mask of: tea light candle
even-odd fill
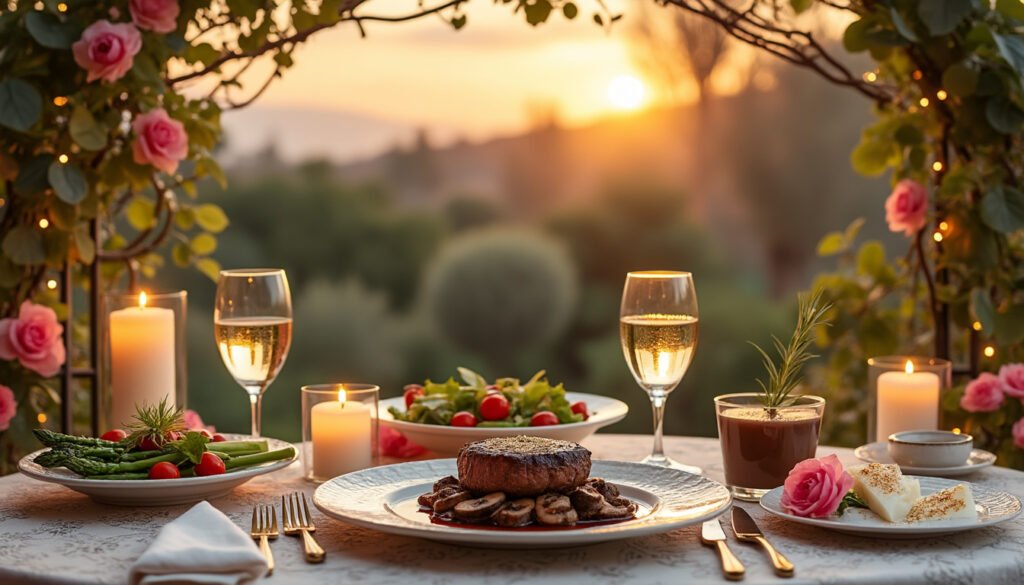
[[[313,459],[313,475],[318,478],[332,478],[353,471],[371,467],[371,414],[369,406],[359,402],[346,401],[345,389],[340,389],[337,401],[325,401],[314,405],[311,410],[311,428]]]
[[[933,372],[914,372],[913,363],[908,359],[904,372],[884,372],[877,379],[876,429],[876,441],[887,441],[889,435],[896,432],[912,430],[933,430],[938,428],[940,378]]]
[[[110,425],[122,426],[132,421],[138,404],[157,404],[166,397],[170,406],[176,406],[175,347],[175,332],[174,311],[170,309],[146,306],[146,293],[139,294],[139,306],[112,311],[109,316],[111,363],[111,398]]]

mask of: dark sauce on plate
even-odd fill
[[[428,519],[430,524],[467,529],[497,531],[524,532],[542,532],[576,530],[618,524],[642,518],[650,513],[650,509],[639,502],[635,502],[639,508],[634,516],[607,520],[581,520],[571,526],[558,526],[546,525],[535,522],[519,527],[505,527],[489,523],[472,523],[464,522],[454,519],[450,513],[434,514],[430,507],[416,505],[418,506],[418,512]]]

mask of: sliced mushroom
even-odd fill
[[[465,490],[459,490],[442,497],[438,497],[433,504],[433,510],[435,514],[445,512],[452,509],[459,503],[473,498],[473,495],[469,492]]]
[[[418,505],[426,507],[432,507],[435,500],[437,496],[436,492],[431,492],[429,493],[421,494],[417,499]]]
[[[535,502],[533,498],[523,498],[514,500],[505,503],[492,517],[497,525],[505,527],[519,527],[529,524],[532,520],[535,506]]]
[[[421,495],[417,500],[421,506],[433,507],[433,505],[437,500],[454,494],[463,491],[457,484],[454,485],[448,484],[435,489],[433,492]]]
[[[484,520],[488,518],[498,510],[506,502],[506,495],[502,492],[494,492],[478,498],[464,500],[453,507],[453,516],[463,521],[474,522]]]
[[[584,511],[578,512],[581,518],[587,520],[606,520],[632,518],[635,515],[636,505],[632,503],[623,506],[612,505],[604,501],[603,505]]]
[[[573,525],[578,521],[578,516],[571,504],[569,497],[562,494],[553,493],[549,493],[537,497],[535,508],[536,515],[538,522],[547,525]]]
[[[617,507],[624,507],[628,508],[632,507],[632,511],[635,512],[636,507],[634,503],[627,498],[621,496],[619,489],[614,484],[608,483],[600,478],[592,478],[587,481],[587,485],[591,487],[601,494],[608,503]]]
[[[588,519],[592,514],[597,512],[608,504],[603,496],[595,489],[588,485],[583,485],[569,493],[570,499],[574,508],[581,519]]]
[[[448,476],[439,480],[433,484],[432,491],[437,492],[448,487],[459,487],[459,483],[458,479],[453,476]]]

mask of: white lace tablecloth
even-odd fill
[[[542,551],[517,551],[473,549],[389,535],[328,520],[314,510],[318,537],[328,555],[324,565],[305,565],[299,539],[283,536],[272,543],[278,570],[261,584],[358,584],[479,585],[505,583],[665,584],[724,583],[716,554],[698,542],[698,526],[666,534],[583,547]],[[747,567],[746,583],[795,584],[799,583],[850,584],[1024,585],[1024,520],[950,537],[903,541],[847,536],[770,517],[754,504],[745,504],[772,541],[797,565],[796,577],[785,581],[774,576],[767,558],[759,549],[730,539],[730,546]],[[42,583],[119,585],[126,582],[128,567],[144,550],[162,526],[190,507],[126,508],[99,504],[62,487],[15,475],[0,479],[0,584]],[[315,486],[302,480],[300,462],[287,469],[252,480],[226,497],[210,502],[246,529],[253,504],[279,502],[280,494],[300,489],[311,495]],[[702,466],[710,477],[722,482],[721,459],[717,439],[668,437],[665,450],[676,459]],[[627,435],[596,435],[584,443],[600,459],[638,460],[649,450],[650,437]],[[1024,473],[991,467],[966,479],[973,482],[1024,497]],[[855,462],[850,450],[821,447],[818,455],[836,452],[847,465]]]

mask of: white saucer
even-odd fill
[[[900,465],[902,472],[906,474],[942,477],[957,477],[969,474],[994,464],[997,456],[990,452],[979,449],[973,449],[968,459],[964,465],[950,467],[932,468],[908,466]],[[866,462],[889,464],[895,463],[888,453],[886,441],[879,441],[860,446],[853,451],[857,458]]]

